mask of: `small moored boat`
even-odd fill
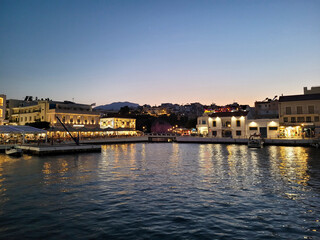
[[[249,138],[248,143],[248,147],[251,148],[262,148],[264,142],[263,141],[260,137],[260,135],[259,135],[253,134],[255,135],[251,135]]]
[[[22,156],[22,149],[16,148],[17,147],[12,147],[8,149],[6,149],[5,153],[10,156],[18,156],[16,157]]]

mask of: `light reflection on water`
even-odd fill
[[[201,238],[259,238],[290,239],[319,237],[320,175],[319,151],[313,148],[268,146],[262,149],[249,149],[244,145],[200,144],[120,144],[103,146],[101,153],[83,154],[40,157],[25,155],[21,158],[13,158],[0,154],[0,222],[3,226],[0,230],[0,235],[9,238],[18,238],[27,233],[34,238],[103,238],[150,238],[154,239]],[[32,225],[39,230],[35,233],[28,230]]]

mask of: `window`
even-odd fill
[[[308,113],[310,114],[314,114],[314,106],[308,106]]]
[[[201,124],[201,120],[199,118],[198,124]]]
[[[206,121],[204,120],[202,120],[202,124],[206,124]]]
[[[249,130],[258,130],[258,128],[256,127],[249,127]]]
[[[291,114],[291,107],[286,107],[286,114]]]
[[[32,121],[32,116],[30,116],[29,119],[29,121]]]
[[[240,120],[237,120],[236,122],[236,126],[239,127],[241,126]]]
[[[217,136],[217,131],[212,131],[212,135],[215,136]]]
[[[22,116],[20,121],[22,122],[23,121],[23,117]]]
[[[311,122],[311,116],[307,116],[306,118],[306,122]]]
[[[278,127],[269,127],[270,132],[271,131],[275,131],[278,130]]]
[[[302,123],[300,122],[304,122],[304,117],[298,117],[297,120],[297,122]]]
[[[236,131],[236,136],[241,136],[241,131]]]
[[[92,118],[91,123],[94,124],[94,120]]]
[[[216,121],[213,121],[213,127],[216,127]]]
[[[291,122],[294,123],[296,122],[296,117],[291,117]]]
[[[302,106],[297,106],[297,114],[302,114],[303,113],[302,108]]]
[[[25,121],[27,121],[27,117],[25,117]]]
[[[73,123],[73,119],[71,117],[70,119],[70,123]]]
[[[284,122],[288,122],[288,118],[286,117],[283,118]]]
[[[314,119],[315,122],[319,122],[319,116],[315,116]]]

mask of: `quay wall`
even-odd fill
[[[212,143],[233,144],[246,144],[248,143],[248,139],[234,138],[218,138],[200,137],[182,136],[176,138],[176,142],[181,143]],[[289,146],[311,146],[311,144],[315,142],[314,141],[313,139],[264,139],[264,145],[268,145]]]

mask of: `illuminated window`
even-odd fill
[[[2,109],[0,109],[0,117],[2,117],[3,116]]]
[[[0,106],[3,106],[3,98],[0,97]]]

